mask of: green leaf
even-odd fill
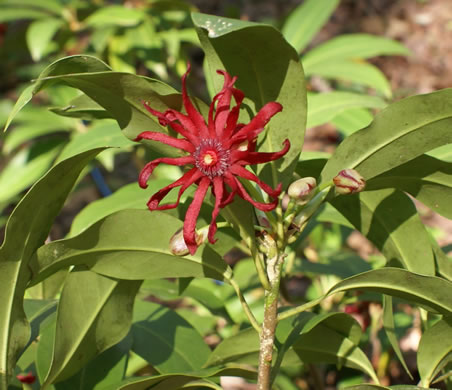
[[[44,10],[49,11],[56,14],[60,13],[64,8],[59,0],[40,0],[38,3],[34,0],[1,0],[1,6],[11,6],[19,8]]]
[[[303,67],[307,73],[314,73],[317,66],[326,63],[333,63],[338,60],[364,58],[363,59],[384,55],[409,55],[410,51],[401,44],[396,41],[381,37],[367,34],[347,34],[331,39],[311,50],[302,57]]]
[[[351,108],[360,108],[364,107],[369,108],[382,108],[386,107],[386,103],[381,98],[360,94],[348,92],[335,91],[326,93],[312,94],[308,94],[308,117],[307,128],[320,125],[326,123],[331,120],[336,116]]]
[[[338,196],[331,201],[332,205],[351,222],[355,228],[361,232],[381,250],[386,258],[387,262],[396,261],[411,271],[428,275],[435,275],[435,270],[433,253],[429,237],[412,201],[408,196],[397,190],[385,189],[374,191],[366,191],[359,194],[343,196]]]
[[[75,135],[69,143],[65,147],[59,156],[57,161],[61,161],[77,154],[85,152],[85,151],[100,147],[112,147],[125,149],[137,145],[125,137],[120,130],[115,122],[111,121],[102,121],[94,124],[87,132]]]
[[[383,297],[383,324],[385,332],[392,347],[399,361],[411,380],[414,380],[407,366],[399,346],[395,331],[395,326],[393,312],[392,297],[385,295]]]
[[[452,89],[445,89],[440,91],[424,95],[413,96],[394,103],[376,115],[375,119],[368,127],[353,134],[345,139],[338,147],[332,157],[325,166],[322,172],[322,182],[327,182],[333,179],[339,171],[345,168],[354,168],[367,180],[419,156],[425,152],[447,143],[452,143],[452,134],[449,129],[452,124]]]
[[[0,203],[7,202],[34,183],[49,169],[61,149],[61,140],[43,140],[36,143],[28,149],[23,149],[16,154],[8,163],[4,168],[0,174]]]
[[[373,118],[372,114],[367,109],[359,108],[352,108],[354,109],[349,109],[335,116],[331,121],[334,125],[338,127],[339,131],[346,136],[347,136],[369,125]]]
[[[364,85],[365,86],[372,88],[381,93],[387,98],[390,98],[392,94],[390,85],[384,74],[375,66],[367,63],[349,60],[340,60],[321,63],[311,70],[313,74],[321,76],[325,78],[342,80]],[[307,71],[306,76],[311,76]]]
[[[144,359],[150,364],[160,373],[175,373],[193,371],[201,368],[208,358],[210,350],[200,334],[186,321],[175,312],[163,306],[154,303],[143,301],[137,301],[133,319],[132,333],[133,341],[132,350]]]
[[[147,190],[145,190],[139,187],[137,183],[132,183],[122,187],[110,196],[92,202],[78,213],[73,222],[68,236],[73,237],[79,234],[95,223],[113,213],[125,209],[147,209],[146,203],[153,193],[154,193],[172,182],[166,179],[156,179],[149,181]],[[172,191],[165,199],[169,202],[176,201],[177,195]]]
[[[225,69],[233,76],[239,77],[236,84],[245,94],[244,105],[248,106],[248,111],[255,113],[268,102],[276,101],[283,105],[283,111],[271,119],[264,140],[260,146],[259,151],[274,152],[281,149],[284,140],[289,139],[291,146],[290,151],[273,166],[272,177],[274,185],[281,181],[289,181],[303,143],[306,117],[306,93],[304,75],[296,51],[285,41],[280,32],[270,26],[197,13],[193,13],[192,18],[198,33],[201,45],[206,55],[215,91],[219,91],[223,84],[223,78],[215,73],[219,69]],[[249,119],[248,114],[242,113],[241,122]]]
[[[147,377],[130,378],[125,380],[121,384],[103,389],[104,390],[146,390],[150,388],[155,389],[154,385],[164,385],[158,389],[175,389],[191,382],[197,379],[224,376],[238,376],[251,379],[255,379],[256,375],[255,371],[249,368],[249,366],[243,366],[235,364],[231,364],[224,367],[216,367],[199,370],[192,372],[172,374],[166,374]]]
[[[398,297],[412,303],[421,305],[431,311],[447,315],[452,314],[452,282],[446,280],[438,277],[421,275],[398,268],[385,267],[385,268],[373,270],[356,275],[346,279],[338,283],[330,289],[326,296],[341,292],[356,290],[371,291]]]
[[[51,108],[51,111],[61,116],[73,117],[88,120],[111,118],[111,115],[101,106],[93,100],[86,95],[82,94],[71,101],[70,104],[63,107]]]
[[[428,329],[424,332],[420,341],[417,356],[417,362],[422,386],[429,388],[432,381],[444,365],[452,360],[452,345],[449,340],[452,340],[452,317],[444,318]]]
[[[99,28],[111,25],[123,27],[131,27],[135,26],[141,22],[145,16],[143,10],[136,8],[131,8],[123,6],[115,6],[113,5],[100,8],[84,20],[87,26]]]
[[[29,8],[28,9],[24,8],[2,7],[0,5],[0,23],[10,22],[14,21],[18,21],[24,19],[36,19],[45,18],[51,16],[47,12],[35,9]]]
[[[339,4],[339,0],[307,0],[297,7],[289,16],[282,27],[281,31],[285,38],[299,53],[303,51],[313,38],[327,21]]]
[[[19,203],[10,216],[6,228],[4,242],[0,249],[0,283],[4,286],[0,291],[0,330],[0,387],[6,389],[9,376],[11,375],[17,358],[21,350],[28,341],[30,334],[29,326],[23,311],[23,295],[31,276],[29,261],[36,249],[44,243],[48,235],[52,223],[82,170],[91,159],[103,149],[96,149],[71,158],[56,165],[41,179],[35,184]]]
[[[14,118],[19,112],[31,99],[33,95],[34,85],[30,85],[22,91],[8,117],[4,128],[5,133]]]
[[[452,220],[452,162],[447,162],[433,158],[427,155],[422,155],[418,157],[392,169],[368,181],[366,185],[366,190],[371,190],[385,188],[395,188],[407,192],[411,195],[436,212]]]
[[[219,255],[208,246],[200,247],[194,256],[177,257],[172,254],[169,247],[169,241],[172,235],[182,226],[182,222],[176,218],[162,212],[143,210],[123,210],[107,217],[93,225],[78,236],[64,240],[55,241],[40,248],[31,265],[35,276],[32,283],[36,283],[60,269],[70,265],[85,264],[92,270],[103,275],[120,279],[138,280],[145,279],[156,279],[170,277],[207,277],[220,280],[230,278],[232,271]]]
[[[52,362],[43,385],[45,387],[54,382],[69,378],[96,356],[116,344],[125,337],[129,330],[131,324],[133,303],[141,281],[118,281],[78,267],[69,274],[64,285],[58,307],[54,348]],[[74,316],[74,307],[82,310],[81,315]]]
[[[40,61],[47,47],[52,40],[53,37],[58,30],[65,22],[61,19],[53,18],[40,19],[31,23],[27,30],[26,35],[27,44],[31,54],[33,60],[36,62]]]

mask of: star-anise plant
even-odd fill
[[[222,208],[233,202],[236,194],[253,205],[257,209],[267,214],[271,222],[260,238],[260,251],[255,254],[258,258],[255,264],[262,264],[256,267],[266,292],[264,320],[262,326],[258,324],[246,302],[242,299],[244,310],[252,324],[260,334],[260,348],[258,382],[258,389],[263,390],[269,389],[272,381],[271,372],[275,333],[277,324],[277,314],[281,274],[286,245],[297,236],[313,213],[308,211],[301,224],[294,218],[314,195],[315,184],[308,178],[292,184],[287,191],[291,199],[285,213],[283,213],[280,197],[282,186],[280,182],[275,190],[262,181],[244,166],[266,163],[279,159],[287,153],[290,147],[289,140],[285,139],[283,149],[277,152],[268,153],[256,152],[257,137],[263,130],[272,117],[283,110],[282,105],[276,102],[267,102],[248,124],[238,123],[239,112],[244,96],[243,92],[233,86],[238,77],[231,77],[225,70],[217,70],[224,78],[223,88],[214,97],[210,105],[207,122],[194,106],[187,93],[186,80],[190,70],[190,65],[182,78],[182,98],[186,114],[173,109],[160,112],[152,108],[152,102],[142,102],[149,113],[158,118],[160,124],[172,128],[180,137],[176,138],[159,132],[145,130],[136,137],[135,141],[146,140],[157,141],[181,150],[186,154],[181,157],[172,158],[166,157],[158,158],[146,164],[139,176],[139,185],[143,188],[147,188],[147,182],[155,168],[161,163],[179,166],[192,166],[179,179],[153,194],[147,204],[150,211],[177,208],[181,197],[187,188],[193,185],[197,186],[194,198],[185,215],[182,238],[190,254],[194,254],[199,246],[204,240],[196,231],[196,223],[203,202],[209,189],[215,198],[211,221],[208,229],[207,238],[212,245],[216,242],[215,235],[217,228],[216,220]],[[248,193],[240,180],[252,181],[273,200],[267,203],[256,201]],[[175,187],[180,187],[176,202],[160,205],[161,200]],[[310,204],[310,210],[316,210],[331,187],[331,182]],[[180,242],[171,242],[179,248],[172,248],[173,254],[180,250]],[[298,195],[300,185],[305,189]],[[339,183],[342,179],[336,177],[335,182]],[[234,98],[236,105],[230,106]],[[364,188],[364,183],[356,192]],[[270,214],[274,209],[275,215]]]

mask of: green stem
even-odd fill
[[[278,317],[278,321],[285,319],[303,312],[319,304],[325,297],[326,296],[322,296],[322,297],[316,299],[312,301],[308,302],[304,304],[288,310],[281,313]]]
[[[230,278],[229,282],[234,289],[238,297],[246,315],[254,329],[260,334],[262,330],[261,327],[255,317],[245,299],[237,283],[234,279]]]

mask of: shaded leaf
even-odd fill
[[[351,222],[354,227],[361,232],[381,250],[388,261],[396,261],[404,266],[408,270],[429,275],[434,275],[435,271],[432,248],[428,234],[420,219],[412,200],[402,192],[396,190],[384,189],[386,190],[366,191],[356,195],[338,196],[331,201],[332,205]]]
[[[417,356],[417,362],[422,386],[429,388],[431,383],[434,378],[447,362],[452,361],[452,343],[449,342],[452,340],[452,318],[449,316],[448,318],[444,318],[428,329],[424,332],[419,344]]]
[[[83,268],[75,268],[68,276],[64,285],[58,307],[56,324],[55,341],[51,366],[42,387],[69,378],[99,354],[121,341],[129,331],[132,319],[133,303],[141,281],[119,281],[99,275]],[[80,315],[74,316],[74,307],[78,307],[81,311]]]

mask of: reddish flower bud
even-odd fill
[[[32,373],[33,372],[29,372],[26,374],[20,374],[15,377],[22,383],[31,384],[32,384],[35,382],[36,378]]]
[[[298,204],[303,204],[308,201],[312,194],[312,190],[316,187],[317,183],[315,177],[306,177],[295,181],[289,185],[287,194],[288,193],[289,197],[297,201]]]
[[[340,171],[337,176],[333,180],[335,185],[336,193],[344,195],[349,194],[357,193],[362,191],[365,187],[366,183],[364,179],[356,170],[352,169],[345,169]]]

